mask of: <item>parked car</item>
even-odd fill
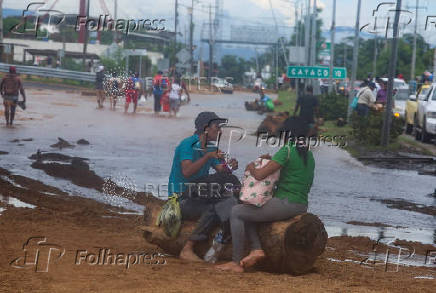
[[[428,84],[423,84],[416,94],[410,95],[409,98],[406,103],[405,108],[405,114],[404,114],[406,126],[406,133],[408,134],[412,133],[414,121],[418,106],[417,98],[422,95],[426,96],[430,90],[430,85]]]
[[[415,138],[424,142],[430,142],[431,138],[436,137],[436,82],[430,85],[430,89],[426,95],[422,94],[418,96],[417,104],[418,103],[417,111],[414,118],[414,125],[413,129],[415,134]]]
[[[407,88],[408,90],[409,86],[403,79],[394,78],[394,85],[393,87],[394,89]],[[381,78],[381,80],[382,80],[386,83],[388,82],[388,78]]]
[[[227,93],[232,94],[233,92],[233,85],[229,82],[222,78],[214,78],[213,81],[212,85],[219,91],[223,93]]]
[[[337,93],[341,95],[348,96],[349,92],[348,82],[346,81],[339,81],[336,85],[337,89]]]
[[[394,97],[394,104],[395,106],[393,111],[395,116],[396,115],[400,117],[405,118],[405,114],[406,104],[409,98],[409,89],[407,88],[399,88],[401,89],[397,89],[397,91]]]

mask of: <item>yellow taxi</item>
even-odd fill
[[[430,84],[423,84],[419,90],[418,91],[416,95],[410,95],[408,101],[406,102],[405,113],[404,118],[405,116],[406,124],[406,133],[410,134],[412,132],[414,121],[414,117],[417,111],[418,104],[417,102],[417,98],[421,95],[427,95],[430,90],[431,89]]]

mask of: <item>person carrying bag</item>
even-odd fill
[[[278,150],[268,162],[263,162],[257,166],[254,162],[249,164],[246,168],[247,175],[254,177],[255,181],[245,178],[240,199],[246,203],[238,204],[232,207],[230,219],[232,239],[232,261],[215,267],[221,270],[227,270],[235,272],[242,272],[247,268],[252,266],[265,257],[257,231],[257,223],[280,221],[286,220],[307,212],[308,204],[308,194],[311,188],[314,176],[314,170],[315,164],[313,156],[306,142],[309,128],[305,120],[299,117],[291,117],[286,120],[281,131],[285,131],[285,141],[288,141],[290,135],[294,139]],[[280,171],[277,188],[273,189],[273,179],[266,185],[267,178],[275,178]],[[250,253],[244,257],[246,239],[250,245]],[[250,188],[254,188],[258,184],[260,193],[250,192]],[[259,195],[267,197],[261,200],[249,198],[250,194],[256,199]],[[275,191],[271,198],[271,190]],[[266,155],[262,159],[269,159]]]
[[[263,180],[257,180],[247,169],[244,174],[244,179],[242,187],[240,194],[240,201],[246,204],[251,204],[260,207],[273,197],[273,193],[277,183],[280,177],[280,170],[278,170],[273,173],[269,175]],[[254,161],[254,165],[257,169],[265,167],[271,160],[264,157],[260,157]],[[288,158],[289,160],[290,149],[289,145],[284,146],[288,151]]]

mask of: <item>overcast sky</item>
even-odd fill
[[[293,26],[295,19],[295,6],[300,7],[307,4],[307,0],[220,0],[223,5],[221,19],[224,29],[228,31],[229,25],[274,26],[273,12],[280,29],[293,31],[285,26]],[[118,18],[132,19],[163,18],[167,20],[167,28],[172,31],[174,27],[174,18],[175,0],[118,0]],[[337,0],[337,11],[336,26],[350,26],[354,27],[358,0]],[[427,15],[436,15],[436,0],[420,0],[420,6],[428,8],[420,10],[419,22],[419,32],[430,42],[434,42],[436,38],[436,28],[424,31]],[[195,0],[194,5],[194,22],[196,26],[196,35],[199,36],[202,24],[208,21],[208,11],[210,3],[214,11],[215,0]],[[395,2],[395,0],[362,0],[360,26],[372,21],[372,13],[379,3],[386,2]],[[317,0],[317,5],[323,8],[321,15],[324,23],[324,29],[328,30],[331,24],[333,0]],[[47,9],[55,0],[3,0],[3,8],[24,9],[30,2],[46,2]],[[65,13],[78,13],[80,0],[58,0],[54,8]],[[189,18],[187,7],[191,7],[191,0],[179,0],[180,30],[183,34]],[[104,14],[100,4],[100,0],[91,0],[90,15]],[[113,13],[115,0],[104,0],[110,13]],[[416,0],[403,0],[403,10],[408,4],[414,6]],[[413,22],[407,28],[413,29]],[[271,12],[270,1],[273,8]]]

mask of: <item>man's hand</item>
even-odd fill
[[[225,153],[224,153],[219,150],[215,151],[207,152],[206,157],[207,155],[208,159],[224,159]]]
[[[262,159],[272,160],[270,159],[272,158],[270,154],[264,154],[259,157]]]
[[[231,158],[228,163],[232,169],[233,170],[237,170],[238,168],[238,162],[235,158]]]
[[[252,170],[256,169],[255,168],[254,162],[250,162],[252,163],[249,163],[246,167],[245,171],[250,171],[248,172],[252,173]]]

